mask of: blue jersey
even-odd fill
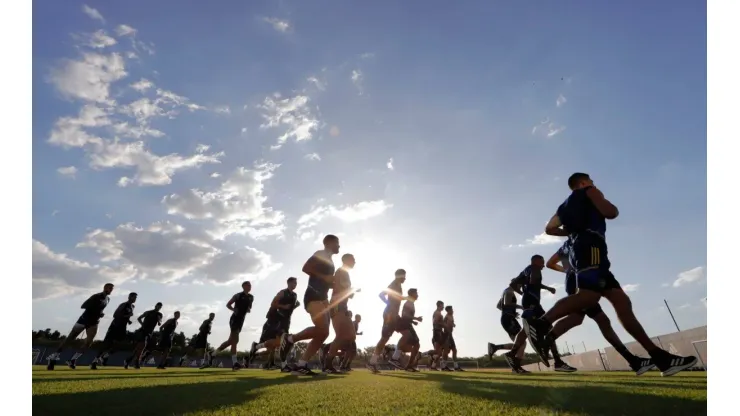
[[[540,293],[542,288],[541,283],[532,283],[531,280],[532,273],[535,272],[530,264],[523,270],[516,279],[522,286],[522,305],[540,304]]]
[[[573,240],[581,236],[592,236],[597,235],[604,239],[606,231],[606,219],[598,210],[585,192],[592,187],[587,187],[573,191],[569,197],[557,208],[557,214],[561,222],[565,228],[570,234]]]

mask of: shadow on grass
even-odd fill
[[[192,412],[205,411],[213,411],[223,408],[243,404],[259,396],[260,389],[276,385],[302,383],[323,380],[327,378],[301,378],[288,376],[277,378],[238,378],[234,380],[184,384],[176,384],[119,388],[99,391],[40,395],[34,395],[32,399],[32,410],[34,415],[62,415],[66,414],[82,416],[119,416],[144,416],[179,415]]]
[[[496,400],[524,408],[535,406],[543,407],[556,414],[560,411],[580,412],[591,415],[616,416],[628,416],[665,414],[694,416],[707,414],[706,400],[695,400],[688,398],[665,396],[654,394],[620,391],[615,386],[599,385],[591,380],[584,380],[582,386],[548,386],[522,384],[530,377],[517,378],[517,383],[504,383],[513,379],[508,377],[464,378],[439,374],[423,374],[420,378],[430,381],[438,382],[443,391],[482,400]],[[660,388],[664,387],[682,389],[687,388],[680,383],[672,385],[665,383],[643,383],[647,387]],[[545,378],[547,382],[567,382],[567,380],[549,379]],[[413,378],[418,377],[387,374],[392,377]],[[490,383],[494,380],[503,382]]]

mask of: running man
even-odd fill
[[[187,361],[195,360],[197,356],[203,353],[203,357],[201,369],[208,367],[210,363],[210,355],[208,349],[208,337],[211,333],[213,322],[215,318],[215,313],[210,313],[208,318],[202,322],[201,326],[199,327],[198,334],[194,337],[191,340],[179,362],[179,366],[182,366]]]
[[[330,374],[338,373],[339,371],[333,367],[333,361],[340,350],[345,351],[349,348],[356,339],[356,333],[352,321],[352,315],[348,308],[348,300],[354,296],[354,292],[351,286],[351,282],[349,271],[354,268],[356,261],[352,254],[344,254],[341,259],[343,264],[335,273],[330,305],[332,325],[335,333],[335,338],[330,345],[324,360],[324,372]]]
[[[542,284],[542,271],[546,265],[544,259],[540,254],[536,254],[531,257],[530,264],[515,278],[516,284],[520,285],[522,289],[522,305],[524,310],[522,314],[525,334],[527,333],[529,325],[536,319],[542,316],[545,312],[541,305],[541,290],[546,290],[553,294],[557,291],[553,288]],[[554,342],[549,347],[553,354],[554,366],[555,371],[562,372],[575,372],[577,369],[569,365],[562,360]],[[525,338],[519,338],[515,340],[512,350],[505,354],[505,359],[509,365],[519,362],[516,354],[520,348],[525,348]],[[548,355],[545,355],[543,363],[545,366],[549,367]],[[513,371],[517,371],[516,367],[512,366]]]
[[[407,299],[403,306],[401,316],[398,322],[396,330],[402,335],[397,345],[392,357],[388,362],[393,366],[400,370],[405,370],[411,372],[417,372],[414,366],[417,360],[417,356],[420,346],[420,340],[413,327],[422,321],[422,317],[415,316],[415,301],[418,300],[418,291],[414,287],[408,290]],[[405,367],[400,361],[402,352],[410,353]]]
[[[268,369],[273,369],[280,368],[275,365],[274,358],[274,352],[280,345],[280,338],[284,333],[288,333],[292,314],[295,309],[300,306],[295,291],[297,284],[297,278],[290,276],[287,280],[287,288],[279,291],[273,299],[267,314],[261,337],[258,343],[253,342],[248,357],[248,362],[251,363],[259,350],[266,347],[268,354],[268,359],[263,368]]]
[[[454,311],[452,306],[448,304],[445,308],[446,315],[443,320],[443,331],[444,347],[440,364],[441,371],[463,371],[459,366],[457,359],[457,350],[453,335],[454,328],[456,327],[454,320]],[[448,367],[447,360],[451,351],[452,352],[453,366],[452,370]]]
[[[146,311],[136,319],[141,326],[135,333],[135,347],[131,356],[124,361],[124,369],[128,369],[130,363],[133,363],[135,369],[139,369],[141,364],[142,359],[146,354],[153,349],[153,333],[157,326],[160,326],[163,316],[160,311],[162,307],[162,303],[158,301],[153,310]]]
[[[211,361],[213,356],[231,346],[232,364],[232,369],[236,371],[242,367],[237,358],[237,347],[239,340],[239,336],[243,326],[246,316],[251,310],[254,301],[254,297],[251,293],[251,282],[245,281],[241,284],[242,291],[234,295],[228,302],[226,306],[232,313],[229,323],[230,329],[230,334],[228,339],[219,346],[211,356]]]
[[[380,299],[386,304],[383,314],[383,326],[381,332],[381,338],[376,346],[367,366],[373,373],[378,373],[378,360],[380,355],[384,350],[388,341],[395,331],[400,312],[401,302],[407,299],[402,295],[403,291],[402,286],[406,279],[406,271],[403,269],[398,269],[395,273],[394,281],[384,290],[379,295]]]
[[[606,231],[606,220],[614,220],[619,214],[617,207],[607,200],[586,173],[575,173],[568,178],[568,186],[572,192],[559,207],[546,226],[545,231],[548,235],[567,237],[571,239],[569,262],[576,275],[577,293],[561,299],[542,317],[532,322],[528,330],[528,336],[536,351],[544,360],[547,356],[547,351],[552,343],[550,332],[553,323],[571,314],[596,306],[603,295],[612,304],[619,319],[625,329],[648,353],[663,376],[669,376],[694,366],[698,359],[693,356],[680,357],[661,349],[652,342],[635,316],[630,299],[611,272],[605,235]]]
[[[97,370],[97,364],[105,366],[108,358],[113,351],[115,344],[125,341],[127,337],[127,326],[131,323],[131,319],[134,314],[134,304],[137,299],[137,293],[133,292],[128,295],[127,301],[120,304],[114,313],[112,321],[107,331],[102,345],[97,356],[90,366],[91,370]]]
[[[530,373],[521,366],[521,360],[523,359],[526,345],[526,334],[522,329],[517,319],[519,316],[517,309],[521,310],[524,308],[517,304],[516,294],[521,292],[521,283],[516,279],[512,279],[509,286],[505,289],[496,307],[502,312],[500,323],[509,336],[513,343],[518,337],[520,345],[513,357],[506,355],[504,357],[514,373],[521,374]],[[496,351],[504,349],[511,351],[514,347],[515,343],[501,344],[496,344],[488,343],[488,354],[489,360],[492,360]]]
[[[165,364],[171,350],[176,329],[178,325],[178,321],[180,317],[180,311],[175,311],[172,318],[168,319],[161,327],[159,335],[159,341],[155,349],[160,352],[162,356],[156,369],[165,369]]]
[[[355,339],[351,344],[348,350],[344,352],[344,356],[341,363],[340,370],[346,372],[352,371],[351,366],[352,363],[357,354],[357,344]],[[363,333],[359,330],[359,326],[361,322],[361,314],[354,314],[354,321],[352,322],[354,331],[356,336],[361,336]]]
[[[104,316],[103,312],[110,300],[109,296],[113,290],[114,285],[110,283],[106,283],[103,288],[102,292],[90,296],[81,306],[84,311],[75,324],[67,337],[59,345],[56,351],[47,357],[48,361],[47,370],[54,370],[56,363],[60,358],[61,353],[66,346],[77,339],[80,334],[85,330],[86,338],[81,350],[83,352],[76,352],[67,363],[70,369],[76,369],[76,361],[91,345],[97,333],[98,326],[100,319]]]
[[[304,296],[304,307],[311,317],[313,325],[294,335],[288,334],[282,334],[279,354],[281,361],[285,362],[295,342],[310,340],[304,353],[296,365],[292,366],[293,373],[297,375],[314,375],[318,374],[309,369],[307,363],[309,359],[315,355],[328,336],[330,322],[328,293],[334,281],[335,266],[332,259],[333,255],[338,254],[340,246],[338,237],[334,235],[326,235],[323,240],[324,248],[316,252],[307,260],[302,269],[309,277],[307,286]]]
[[[432,338],[433,351],[430,355],[430,364],[429,369],[432,371],[439,371],[438,366],[438,361],[442,356],[444,349],[444,323],[443,325],[444,318],[442,314],[444,310],[444,302],[440,300],[436,302],[436,308],[432,316],[433,335]]]
[[[655,366],[651,359],[635,356],[626,348],[612,328],[610,321],[598,302],[596,306],[571,314],[558,321],[551,332],[552,339],[556,340],[574,327],[581,325],[586,315],[596,322],[603,336],[628,363],[638,376],[643,374]],[[570,252],[571,239],[568,239],[548,261],[546,266],[551,269],[566,274],[565,286],[567,295],[574,295],[577,291],[576,276],[570,265],[568,257]]]

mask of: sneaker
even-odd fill
[[[450,369],[450,368],[446,366],[442,368],[441,371],[449,372],[453,372],[455,370]]]
[[[292,370],[291,367],[287,364],[284,365],[284,366],[280,368],[281,372],[285,373],[289,373],[293,371]]]
[[[253,360],[256,355],[257,349],[257,344],[256,342],[252,342],[249,353],[247,356],[246,360],[248,365],[252,363]]]
[[[431,367],[430,366],[429,371],[441,371],[436,367]]]
[[[139,363],[137,362],[136,364],[135,362],[134,369],[139,370],[141,368]]]
[[[683,357],[671,354],[665,351],[659,350],[661,351],[653,356],[653,360],[655,364],[661,372],[661,375],[665,377],[673,375],[679,372],[694,366],[698,361],[696,357],[692,356]]]
[[[124,364],[123,366],[124,370],[127,370],[129,367],[129,362],[128,360],[124,360]]]
[[[155,368],[157,369],[164,370],[167,368],[162,365],[160,365]]]
[[[325,368],[321,371],[325,374],[338,374],[341,372],[334,368],[335,367],[330,366],[330,367]]]
[[[370,362],[369,361],[366,365],[366,366],[373,374],[377,374],[380,372],[376,363],[375,364]]]
[[[546,336],[550,329],[546,323],[540,319],[534,319],[530,320],[524,320],[523,327],[531,346],[538,355],[541,361],[546,367],[550,367],[549,358],[549,343]]]
[[[635,360],[629,365],[638,377],[639,376],[645,373],[655,367],[654,363],[651,359],[639,357],[635,357]]]
[[[403,370],[404,368],[402,364],[399,359],[395,359],[391,358],[392,359],[388,360],[388,363],[397,369]]]
[[[66,363],[70,369],[76,369],[76,360],[69,360],[71,361],[67,361]]]
[[[91,370],[95,370],[99,369],[97,367],[97,360],[95,360],[91,363],[90,368]]]
[[[554,371],[558,372],[562,372],[571,373],[577,371],[577,369],[571,366],[566,363],[561,361],[562,362],[556,363],[554,365]]]
[[[487,354],[490,361],[494,360],[493,359],[493,355],[498,351],[498,348],[493,344],[489,342],[488,345],[488,352]]]
[[[315,376],[318,374],[317,373],[313,371],[306,364],[302,366],[301,366],[296,365],[291,368],[291,373],[294,375],[298,375]]]
[[[287,361],[288,354],[289,354],[292,348],[294,343],[289,340],[289,334],[281,334],[279,353],[280,360],[284,362]]]
[[[318,351],[319,360],[322,368],[326,367],[326,358],[328,351],[328,345],[324,344]]]
[[[47,370],[52,371],[50,370],[54,370],[56,363],[58,359],[58,355],[57,353],[53,353],[47,357],[48,362],[47,366]]]
[[[234,363],[233,362],[232,370],[235,371],[236,371],[242,368],[242,365],[238,362]]]
[[[460,372],[465,372],[465,370],[459,367],[457,367],[453,369],[455,370],[453,371]]]
[[[531,374],[531,372],[527,370],[526,370],[520,366],[517,367],[512,369],[512,372],[518,375],[522,375]]]
[[[512,354],[510,353],[505,353],[507,354],[503,354],[504,359],[509,366],[512,370],[516,370],[517,367],[516,362],[516,357],[509,354]]]
[[[419,372],[419,370],[415,368],[411,367],[407,368],[405,368],[405,371],[413,373]]]

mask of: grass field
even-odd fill
[[[133,416],[156,415],[273,415],[296,414],[354,415],[588,415],[706,415],[707,381],[705,372],[685,373],[665,378],[652,371],[638,378],[630,373],[576,373],[572,374],[538,373],[527,376],[514,376],[509,373],[489,371],[454,373],[425,372],[419,373],[386,372],[376,375],[360,369],[347,375],[320,376],[313,379],[260,370],[209,369],[205,370],[175,368],[162,371],[149,368],[136,371],[117,369],[92,371],[86,368],[70,370],[61,366],[51,373],[44,368],[36,365],[33,369],[33,415],[120,415]]]

